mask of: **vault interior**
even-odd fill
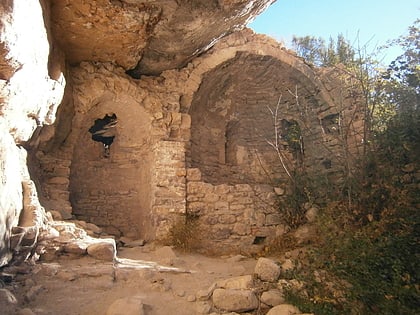
[[[275,141],[275,126],[279,131],[279,142],[287,157],[292,168],[303,156],[297,156],[296,149],[291,147],[286,134],[281,134],[282,122],[293,122],[294,129],[302,133],[301,142],[307,134],[321,131],[316,116],[316,112],[320,102],[317,98],[318,88],[299,71],[273,57],[256,55],[243,52],[208,72],[203,79],[200,87],[193,97],[190,113],[192,119],[191,134],[191,146],[188,159],[191,167],[200,168],[204,181],[214,184],[261,183],[284,181],[286,174],[280,165],[276,151],[268,144]],[[275,107],[278,106],[278,114],[275,118]],[[310,145],[306,153],[312,154]]]
[[[152,224],[149,216],[151,204],[150,170],[153,169],[149,137],[150,133],[150,119],[145,111],[134,103],[122,102],[118,104],[101,104],[94,107],[84,116],[77,143],[74,149],[70,173],[70,195],[73,211],[77,218],[94,223],[104,228],[107,232],[118,236],[139,237],[146,239],[153,237]]]

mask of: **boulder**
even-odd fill
[[[18,310],[16,315],[37,315],[29,308],[24,308],[19,310]]]
[[[261,302],[269,306],[276,306],[281,304],[285,302],[285,299],[282,291],[280,290],[273,289],[262,293],[261,298],[260,297]]]
[[[207,302],[198,302],[196,305],[196,310],[197,314],[208,314],[211,310],[211,305]]]
[[[127,297],[115,300],[110,306],[107,311],[105,315],[143,315],[145,314],[144,307],[141,297],[137,296],[130,296],[132,297]]]
[[[283,304],[276,306],[269,310],[267,314],[268,315],[286,315],[301,314],[300,310],[296,307],[290,304]]]
[[[213,304],[218,309],[226,311],[239,312],[244,312],[254,310],[258,308],[259,302],[254,292],[250,290],[223,289],[219,288],[214,290],[212,298]]]
[[[253,284],[253,279],[252,275],[246,275],[244,276],[240,276],[226,279],[217,281],[216,283],[216,287],[220,288],[229,289],[248,289],[252,288]]]
[[[277,281],[278,277],[279,279],[281,269],[280,266],[270,259],[262,257],[258,259],[254,272],[258,278],[264,281],[273,282]]]
[[[97,259],[109,261],[113,261],[116,257],[116,248],[115,241],[110,239],[111,240],[102,240],[98,242],[92,244],[87,247],[87,254]]]

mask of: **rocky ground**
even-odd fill
[[[58,259],[46,262],[40,261],[33,265],[29,274],[27,268],[8,270],[4,269],[0,292],[0,314],[15,314],[87,315],[96,314],[118,315],[142,314],[151,315],[180,314],[184,315],[207,314],[301,314],[298,310],[284,301],[282,290],[285,283],[281,275],[286,269],[292,267],[292,260],[277,261],[265,258],[255,259],[238,255],[229,257],[208,257],[196,254],[178,252],[167,246],[159,247],[152,245],[130,247],[121,247],[118,251],[118,257],[113,263],[96,259],[90,256],[76,257],[69,255],[63,255]],[[6,276],[7,272],[14,274],[13,280],[8,281]]]

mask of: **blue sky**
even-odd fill
[[[355,47],[367,44],[367,52],[372,52],[375,47],[383,45],[389,40],[397,38],[402,35],[407,33],[408,28],[420,15],[420,0],[278,0],[247,26],[259,33],[263,33],[285,43],[290,48],[290,41],[293,35],[300,36],[310,35],[327,39],[331,36],[336,39],[339,33],[343,34]],[[385,65],[396,58],[401,52],[399,49],[388,50],[378,58],[384,58]]]

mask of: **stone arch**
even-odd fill
[[[73,213],[77,218],[94,223],[104,228],[108,233],[136,238],[153,239],[154,235],[152,219],[149,215],[151,206],[151,172],[153,162],[151,146],[149,139],[151,126],[149,114],[133,100],[121,98],[117,100],[104,100],[92,107],[84,114],[79,125],[79,133],[75,138],[70,175],[70,183],[69,187]],[[89,129],[95,120],[114,114],[119,119],[115,127],[113,142],[108,156],[104,156],[104,145],[100,142],[92,141]]]
[[[275,133],[274,119],[296,122],[308,143],[304,151],[309,157],[307,163],[310,168],[321,155],[328,155],[328,150],[323,150],[311,140],[321,137],[322,131],[318,116],[335,106],[322,83],[311,68],[300,59],[278,47],[274,50],[271,43],[248,42],[242,39],[244,43],[235,47],[227,46],[223,49],[216,49],[208,56],[202,56],[202,62],[194,69],[192,77],[197,81],[195,74],[200,77],[196,90],[190,95],[191,101],[185,109],[191,116],[191,146],[189,152],[190,167],[201,169],[204,181],[215,184],[228,183],[232,184],[243,183],[254,183],[281,182],[286,180],[284,169],[280,167],[275,153],[268,143],[273,140]],[[287,158],[292,169],[299,162],[295,152],[287,152]],[[286,149],[290,146],[285,139],[281,139],[281,144]],[[272,117],[277,104],[279,108],[278,117]]]

